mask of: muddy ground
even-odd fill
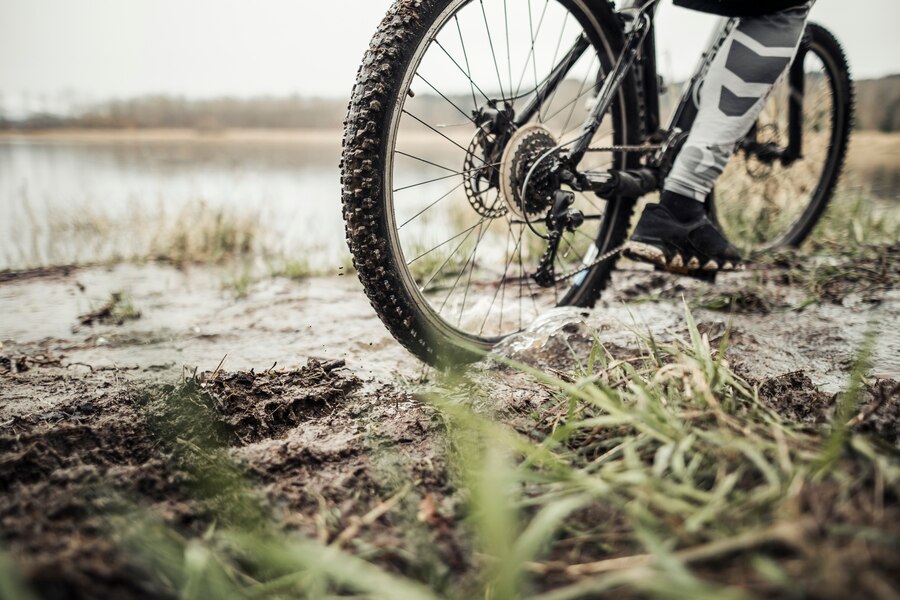
[[[116,537],[109,515],[125,514],[136,505],[187,534],[200,535],[222,511],[221,499],[205,495],[182,445],[197,434],[227,449],[284,528],[299,530],[323,542],[337,541],[377,563],[447,588],[472,566],[471,542],[462,527],[438,412],[421,401],[415,390],[433,376],[392,341],[366,302],[354,277],[268,279],[252,284],[241,298],[226,284],[228,273],[212,268],[177,269],[164,265],[122,265],[109,268],[62,270],[3,277],[0,296],[0,530],[15,571],[45,598],[166,596],[166,590]],[[623,270],[594,311],[560,309],[503,344],[499,353],[565,376],[587,357],[595,332],[615,357],[634,355],[638,334],[665,340],[686,335],[682,296],[692,308],[700,327],[715,342],[728,332],[727,358],[738,373],[759,387],[761,397],[785,417],[803,423],[827,422],[868,329],[877,332],[863,405],[872,409],[863,426],[897,446],[900,442],[900,332],[900,246],[862,258],[821,260],[812,278],[809,263],[787,257],[748,272],[721,277],[716,287],[639,269]],[[539,429],[541,409],[554,401],[550,391],[517,372],[486,361],[474,370],[473,380],[488,391],[479,400],[521,432]],[[127,293],[129,311],[103,311],[112,293]],[[398,523],[384,503],[405,505],[415,522]],[[882,520],[900,516],[896,506],[880,507]],[[878,561],[900,567],[897,550]],[[436,564],[443,565],[441,573],[417,573]]]

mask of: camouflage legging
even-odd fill
[[[786,71],[798,48],[809,12],[810,4],[761,17],[743,18],[732,31],[711,64],[700,91],[699,111],[691,132],[664,185],[665,190],[703,201],[710,192],[734,151],[737,143],[748,132],[759,115],[773,86]]]

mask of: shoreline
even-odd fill
[[[225,129],[212,131],[184,128],[112,129],[72,129],[67,128],[35,131],[0,131],[0,141],[35,141],[89,143],[179,142],[200,143],[294,143],[298,144],[319,143],[340,143],[343,132],[339,129],[273,129],[265,128]]]
[[[208,131],[186,128],[108,129],[85,129],[63,128],[34,131],[0,131],[0,142],[34,141],[56,143],[169,143],[224,144],[340,144],[344,133],[340,128],[316,129],[264,128],[239,128]],[[900,163],[900,132],[885,133],[872,130],[852,132],[848,158],[851,165],[867,167],[878,166],[894,166]]]

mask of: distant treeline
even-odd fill
[[[875,130],[886,132],[893,132],[900,131],[900,74],[879,79],[858,81],[857,86],[856,109],[856,125],[858,129]]]
[[[28,130],[67,128],[103,129],[108,128],[188,128],[204,130],[243,128],[333,129],[341,126],[346,109],[346,102],[330,99],[305,98],[300,96],[272,97],[193,99],[178,96],[154,95],[125,100],[115,100],[98,104],[71,116],[63,116],[45,113],[32,115],[22,120],[0,122],[1,127]]]
[[[112,128],[185,128],[212,131],[223,129],[244,128],[334,129],[340,127],[346,110],[346,102],[334,99],[319,99],[297,96],[283,97],[221,98],[198,100],[175,96],[159,95],[101,103],[70,116],[42,113],[15,121],[4,119],[0,113],[0,129],[32,131],[59,128],[103,129]],[[857,128],[890,132],[900,131],[900,74],[874,80],[864,80],[857,83]],[[439,106],[428,106],[429,110],[439,111]]]

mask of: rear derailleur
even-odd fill
[[[585,219],[583,213],[579,210],[571,208],[574,203],[575,193],[559,190],[553,193],[553,206],[545,220],[549,232],[547,249],[541,259],[536,271],[532,277],[541,288],[552,288],[556,283],[555,269],[554,265],[564,231],[573,232],[583,224]]]

